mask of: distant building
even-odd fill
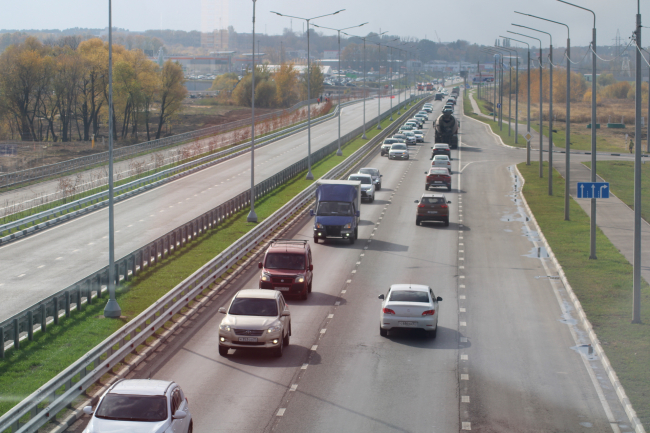
[[[215,51],[227,51],[229,48],[229,34],[228,30],[224,29],[218,30],[216,29],[210,32],[201,32],[201,46],[206,52]]]
[[[338,54],[339,54],[338,50],[325,50],[323,54],[323,59],[325,60],[338,59]]]

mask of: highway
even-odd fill
[[[0,260],[5,271],[0,277],[0,321],[104,267],[108,262],[108,209],[100,210],[4,246],[0,248]],[[236,195],[250,188],[250,154],[245,154],[116,204],[115,210],[116,246],[115,257],[118,258],[142,246]],[[307,156],[307,130],[259,149],[255,153],[255,180],[259,182]],[[334,141],[338,137],[337,118],[312,128],[312,152]],[[343,108],[341,120],[341,135],[360,127],[363,117],[363,103]],[[368,100],[366,104],[366,118],[369,122],[377,113],[377,100]],[[381,107],[383,113],[390,109],[389,100],[382,97]]]
[[[421,196],[433,138],[430,130],[423,145],[412,147],[409,161],[390,161],[377,155],[368,165],[383,171],[382,189],[373,204],[362,204],[359,240],[353,245],[337,240],[312,245],[315,277],[313,291],[307,301],[289,300],[292,318],[291,344],[280,359],[248,350],[231,351],[228,357],[218,356],[218,326],[223,316],[217,313],[238,289],[258,287],[259,269],[251,267],[133,376],[177,381],[188,396],[196,432],[449,432],[471,430],[483,432],[630,432],[629,422],[608,383],[599,360],[578,347],[588,341],[569,308],[561,283],[547,276],[558,275],[549,260],[537,252],[537,237],[517,198],[515,187],[521,188],[510,167],[526,155],[498,145],[478,122],[464,119],[461,150],[452,152],[453,177],[449,228],[433,222],[415,226],[415,200]],[[437,338],[432,340],[417,332],[391,332],[386,339],[378,335],[380,295],[391,283],[429,284],[443,300],[439,307],[440,320]],[[296,239],[312,239],[311,217],[291,235]],[[85,421],[80,421],[70,430],[80,432]]]

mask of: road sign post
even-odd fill
[[[599,199],[597,198],[604,199],[609,198],[609,183],[605,182],[577,182],[577,197],[580,198]]]

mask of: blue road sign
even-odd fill
[[[609,198],[609,183],[605,182],[577,182],[577,192],[578,198]]]

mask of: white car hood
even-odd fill
[[[222,322],[222,324],[239,327],[243,327],[247,329],[257,329],[255,330],[265,329],[271,326],[275,322],[277,321],[277,317],[273,316],[247,316],[231,315],[227,315]]]
[[[163,433],[170,424],[168,420],[157,422],[141,422],[123,421],[102,419],[93,417],[84,432],[93,433]]]

